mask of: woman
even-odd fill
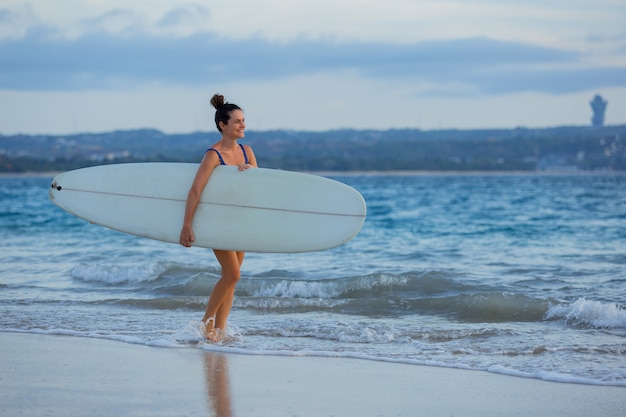
[[[222,139],[206,151],[188,194],[184,219],[179,242],[186,247],[190,247],[195,239],[192,227],[193,218],[202,193],[215,167],[222,165],[235,165],[242,171],[257,166],[256,158],[250,146],[238,144],[237,140],[244,137],[245,121],[243,112],[239,106],[224,101],[224,96],[215,94],[211,100],[211,104],[216,108],[215,119],[216,127],[222,135]],[[212,341],[218,341],[226,327],[234,296],[235,287],[240,277],[240,268],[244,258],[245,252],[221,250],[213,249],[215,255],[222,269],[221,277],[214,287],[208,301],[206,311],[202,320],[205,326],[205,337]]]

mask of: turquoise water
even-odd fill
[[[626,386],[626,176],[614,174],[579,175],[361,175],[331,176],[360,190],[368,203],[368,217],[360,234],[348,244],[332,250],[302,254],[247,254],[226,338],[221,344],[206,344],[198,333],[198,323],[219,270],[211,251],[137,238],[92,225],[61,211],[47,199],[51,177],[0,177],[0,331],[39,333],[101,338],[172,348],[188,348],[264,354],[341,356],[416,364],[474,369],[549,380]]]

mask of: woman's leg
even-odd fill
[[[224,296],[223,302],[219,307],[216,314],[215,319],[215,326],[220,329],[225,329],[227,325],[228,318],[231,310],[235,292],[235,288],[240,276],[240,269],[244,258],[245,252],[236,252],[237,262],[237,267],[236,271],[237,279],[235,283],[230,290]]]
[[[209,298],[204,316],[202,320],[204,322],[211,318],[215,318],[214,327],[220,329],[225,329],[228,318],[232,305],[236,285],[240,277],[240,268],[244,258],[245,253],[232,251],[214,250],[215,255],[222,268],[221,277],[214,287]],[[207,327],[207,334],[213,329],[208,326]]]

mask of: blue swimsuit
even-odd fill
[[[217,149],[213,148],[209,148],[205,153],[209,151],[215,151],[217,154],[219,158],[221,165],[226,165],[220,153]],[[249,162],[244,146],[241,144],[238,145],[241,147],[244,156],[245,164],[248,164]]]

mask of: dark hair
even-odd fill
[[[215,116],[215,121],[218,131],[222,132],[219,122],[226,124],[228,124],[230,117],[230,113],[235,110],[241,110],[241,108],[235,104],[230,103],[226,102],[223,95],[215,94],[211,99],[210,104],[216,109]]]

